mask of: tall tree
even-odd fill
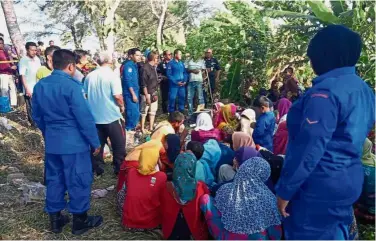
[[[24,40],[19,27],[17,20],[17,16],[16,16],[12,0],[2,0],[1,3],[4,14],[5,19],[9,34],[13,44],[16,48],[17,52],[21,56],[25,54],[24,45]]]
[[[150,4],[151,6],[152,12],[154,15],[158,20],[158,26],[156,32],[156,41],[157,47],[160,53],[162,51],[163,41],[163,30],[166,19],[166,14],[168,6],[169,0],[150,0]]]

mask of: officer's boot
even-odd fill
[[[99,226],[102,224],[103,220],[102,216],[89,216],[88,217],[87,212],[80,214],[75,214],[73,215],[73,219],[72,234],[76,235],[80,235],[86,232],[91,229]]]
[[[49,214],[50,220],[50,228],[53,233],[61,233],[64,226],[70,221],[68,216],[64,215],[61,214],[61,212],[57,212],[55,213],[51,213]]]

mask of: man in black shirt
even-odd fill
[[[205,52],[205,64],[208,72],[211,90],[212,94],[214,94],[216,88],[216,84],[218,83],[221,70],[220,66],[217,60],[217,59],[214,58],[212,54],[212,49],[207,49]],[[208,93],[209,89],[205,90],[204,95],[205,102],[208,103]]]
[[[145,123],[147,114],[149,114],[150,127],[149,130],[153,131],[155,117],[158,107],[158,83],[159,85],[157,70],[156,70],[159,61],[157,52],[151,52],[147,58],[147,63],[144,64],[140,82],[141,106],[141,128],[143,133],[145,133]]]
[[[168,113],[168,98],[169,88],[169,84],[166,73],[167,68],[167,64],[172,58],[171,52],[169,50],[165,50],[163,53],[163,60],[158,66],[158,74],[159,72],[162,76],[162,80],[160,84],[161,93],[162,101],[162,107],[163,113]]]

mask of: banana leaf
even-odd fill
[[[307,2],[311,8],[312,11],[319,20],[326,23],[336,24],[340,22],[340,19],[334,15],[330,8],[329,8],[321,1],[307,1]]]
[[[269,17],[276,18],[290,18],[295,19],[299,18],[304,19],[319,20],[315,16],[302,13],[294,12],[290,11],[276,10],[264,10],[265,15]]]

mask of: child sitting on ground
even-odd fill
[[[270,106],[270,102],[267,97],[263,96],[260,96],[255,102],[255,106],[260,110],[261,114],[255,125],[254,131],[252,136],[255,143],[256,144],[262,146],[267,149],[271,151],[273,150],[273,135],[275,124],[275,117],[273,112],[271,111]]]

